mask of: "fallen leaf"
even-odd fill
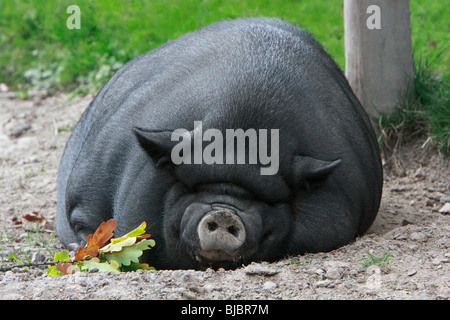
[[[46,274],[52,276],[59,276],[63,275],[59,270],[58,271],[56,265],[49,265],[47,269]]]
[[[118,273],[120,272],[119,268],[119,264],[115,261],[107,262],[101,262],[100,259],[96,258],[92,258],[91,260],[82,262],[81,270],[84,271],[88,271],[94,269],[98,269],[98,271],[100,271]]]
[[[88,256],[95,257],[98,255],[100,247],[105,244],[109,240],[110,240],[113,235],[112,231],[116,228],[116,223],[115,219],[111,219],[107,221],[102,223],[97,229],[94,234],[90,234],[87,239],[87,243],[84,248],[80,247],[78,251],[75,255],[75,259],[83,259]]]
[[[157,270],[153,267],[150,267],[148,264],[144,263],[131,263],[130,266],[121,266],[121,271],[126,272],[141,270],[149,270],[147,271],[153,270]]]
[[[11,218],[11,222],[12,221],[14,225],[21,225],[22,223],[22,221],[21,221],[16,217],[15,216]]]
[[[103,255],[108,261],[112,261],[112,260],[116,261],[121,265],[129,266],[132,263],[139,263],[139,259],[143,252],[143,250],[149,249],[155,245],[155,241],[151,239],[149,240],[143,240],[133,245],[128,247],[124,247],[120,252],[114,252]]]
[[[77,271],[72,267],[71,263],[63,262],[58,262],[56,265],[56,269],[62,273],[64,275],[73,274]]]
[[[119,252],[125,247],[129,247],[142,240],[150,237],[150,234],[145,234],[146,222],[144,221],[140,226],[123,236],[118,238],[114,238],[110,240],[111,243],[99,249],[102,254],[103,253]]]
[[[68,250],[63,250],[59,253],[56,252],[54,255],[54,261],[67,262],[71,259],[70,258]]]
[[[108,253],[117,252],[121,251],[124,247],[128,247],[131,246],[136,243],[137,238],[135,237],[132,237],[128,238],[123,238],[125,239],[119,242],[113,243],[112,242],[106,246],[102,247],[99,251],[102,253]]]
[[[116,243],[124,240],[127,238],[132,237],[136,237],[140,236],[145,233],[146,224],[145,220],[144,222],[142,222],[140,226],[139,226],[135,229],[131,231],[122,237],[116,238],[111,239],[111,243]],[[147,237],[146,238],[150,236],[151,235],[143,235]]]
[[[22,217],[24,219],[30,222],[39,222],[40,225],[43,226],[45,225],[47,220],[38,212],[34,211],[30,213],[32,214],[27,214]]]
[[[113,218],[100,225],[94,233],[88,236],[87,243],[84,248],[80,247],[78,251],[73,258],[70,258],[68,250],[63,250],[59,253],[55,253],[54,258],[56,265],[49,265],[47,269],[47,274],[52,276],[61,275],[72,274],[78,271],[86,272],[94,270],[118,273],[118,272],[135,271],[140,269],[147,270],[156,270],[147,264],[140,264],[139,260],[144,251],[154,246],[156,242],[152,239],[145,239],[151,236],[145,233],[146,222],[144,222],[138,227],[127,234],[119,238],[111,239],[117,223]],[[112,242],[101,248],[109,239]]]

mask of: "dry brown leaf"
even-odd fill
[[[87,243],[84,248],[80,247],[78,251],[75,255],[75,259],[83,259],[88,256],[95,257],[99,254],[99,248],[105,244],[113,235],[113,231],[116,226],[116,219],[111,219],[107,221],[102,223],[97,229],[94,234],[90,234],[87,239]]]
[[[72,267],[71,263],[65,262],[58,262],[56,265],[56,269],[65,275],[72,274],[73,274],[77,271]]]
[[[41,226],[45,225],[47,220],[38,212],[34,211],[30,213],[32,214],[27,214],[22,217],[24,219],[30,222],[39,222]]]

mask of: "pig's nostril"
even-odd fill
[[[208,222],[207,226],[209,231],[211,231],[211,232],[216,230],[218,227],[217,223],[213,221],[212,222]]]
[[[234,236],[235,237],[239,236],[238,235],[238,233],[239,229],[234,226],[231,226],[227,228],[228,232]]]

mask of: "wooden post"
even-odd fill
[[[390,112],[399,100],[400,96],[405,94],[410,79],[413,75],[413,65],[409,8],[409,0],[344,0],[345,57],[345,74],[353,90],[369,114],[374,116],[378,115],[378,111]]]

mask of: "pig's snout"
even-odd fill
[[[240,218],[233,212],[226,210],[216,210],[208,213],[200,220],[198,227],[198,233],[201,249],[200,253],[201,257],[211,262],[220,261],[229,261],[234,259],[238,250],[243,244],[246,238],[246,233],[244,225]]]

